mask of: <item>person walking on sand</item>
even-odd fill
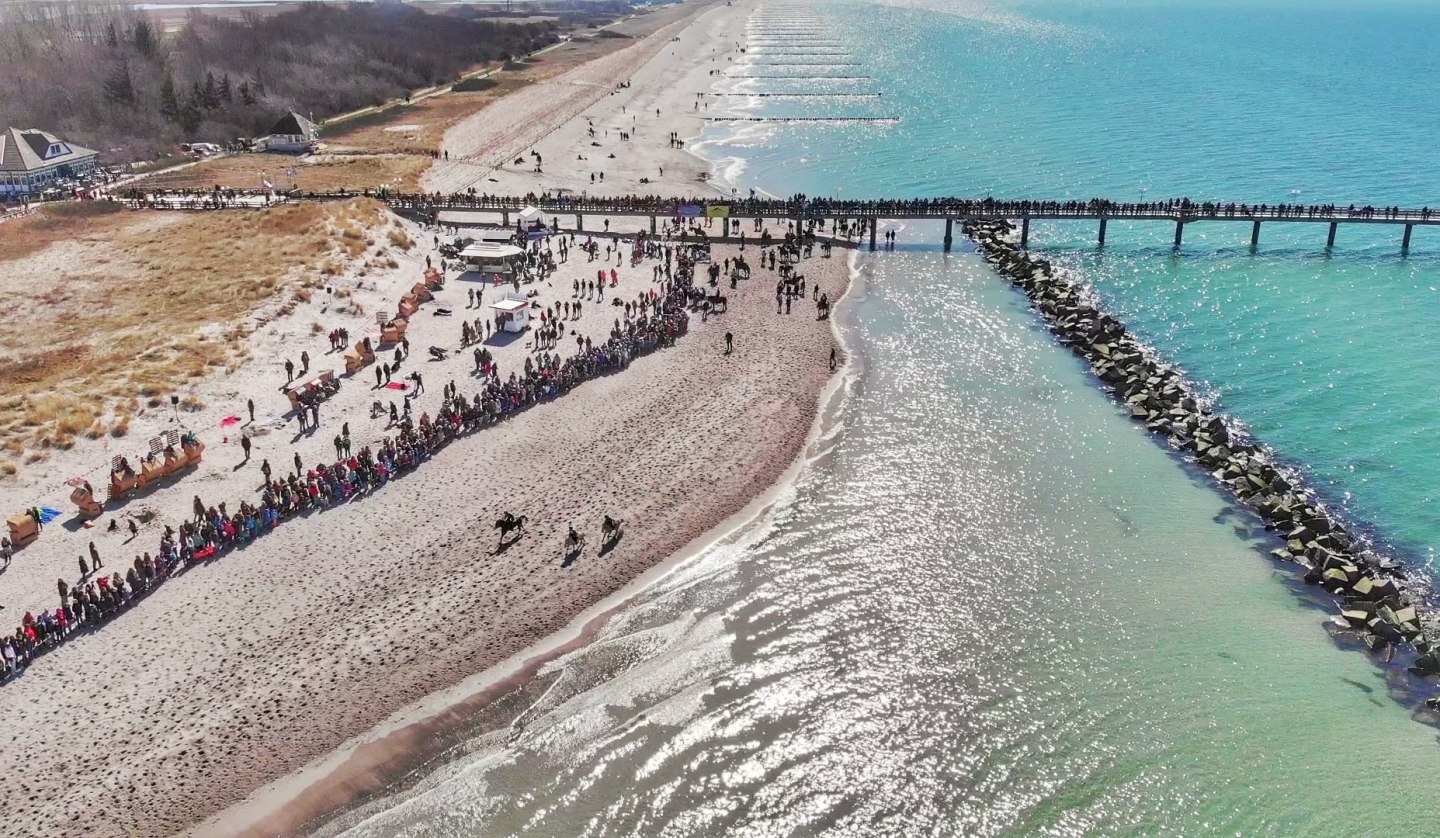
[[[94,542],[90,541],[88,546],[88,550],[92,560],[92,569],[97,570],[103,565],[100,558],[99,552]]]
[[[287,375],[287,384],[294,381],[294,364],[292,360],[287,359],[285,363],[285,368]]]
[[[835,371],[838,363],[837,356],[837,352],[836,348],[832,346],[829,355],[829,368],[831,372]]]
[[[253,424],[255,420],[255,407],[253,399],[247,399],[247,407],[249,419],[249,422]]]
[[[725,334],[725,341],[726,345],[725,354],[728,355],[733,353],[733,333],[727,331]]]
[[[302,372],[308,372],[309,368],[310,360],[308,355],[308,351],[302,351],[300,356],[302,365]]]
[[[262,463],[260,469],[267,485],[271,482],[272,469],[267,459],[262,459]]]
[[[301,458],[297,451],[294,455],[294,463],[297,477],[300,477],[304,475]]]
[[[90,573],[90,569],[86,563],[83,555],[78,558],[80,572],[80,576],[83,581]]]
[[[250,438],[246,435],[241,435],[241,445],[244,455],[244,462],[249,462],[251,455],[251,443]]]

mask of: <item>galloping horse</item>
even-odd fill
[[[565,552],[567,556],[573,556],[583,549],[585,541],[584,537],[580,534],[572,526],[569,528],[565,543]]]
[[[523,533],[526,519],[524,515],[517,517],[507,511],[501,518],[497,519],[494,525],[495,529],[500,530],[500,542],[502,546],[512,531],[518,531]]]
[[[619,539],[623,530],[623,522],[612,518],[606,514],[602,523],[602,544],[608,545]]]

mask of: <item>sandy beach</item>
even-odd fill
[[[722,5],[714,0],[695,0],[697,15],[671,24],[625,48],[533,86],[521,95],[508,97],[450,128],[443,143],[450,157],[430,169],[420,182],[426,191],[448,193],[469,190],[499,194],[536,193],[610,195],[645,194],[695,195],[714,191],[700,175],[710,169],[702,160],[667,142],[671,132],[688,139],[701,133],[705,111],[695,109],[696,94],[709,90],[716,76],[739,56],[734,45],[743,40],[744,20],[753,4]],[[535,173],[532,151],[540,155],[542,172]],[[632,137],[622,142],[621,130]]]
[[[0,766],[12,779],[0,820],[5,835],[156,835],[184,831],[337,748],[418,699],[491,667],[548,635],[745,506],[783,474],[801,450],[830,371],[831,330],[807,296],[787,315],[775,313],[775,273],[759,269],[729,295],[729,311],[703,322],[697,313],[679,343],[448,446],[414,472],[359,500],[294,518],[252,545],[190,568],[102,627],[79,633],[0,687],[0,711],[10,735]],[[334,459],[333,439],[345,423],[357,448],[383,438],[388,420],[370,407],[401,401],[402,393],[374,387],[373,366],[357,372],[323,407],[319,430],[300,434],[281,391],[285,362],[308,352],[311,374],[344,366],[324,332],[344,326],[357,342],[438,257],[434,233],[360,204],[352,212],[371,219],[338,270],[294,296],[249,311],[243,351],[188,383],[186,410],[140,409],[124,435],[81,438],[0,483],[0,501],[9,512],[44,505],[64,512],[0,574],[0,600],[8,623],[57,605],[56,580],[77,581],[77,560],[93,541],[108,573],[155,549],[164,526],[186,520],[195,495],[209,504],[257,499],[262,459],[283,474],[297,455],[308,465]],[[736,39],[749,6],[713,3],[614,54],[506,98],[453,128],[444,141],[451,158],[426,175],[427,189],[519,192],[582,188],[591,171],[578,157],[604,154],[607,190],[694,194],[704,164],[666,143],[670,131],[693,137],[700,123],[684,112],[720,57],[696,46]],[[91,528],[80,526],[64,480],[78,475],[102,486],[110,456],[142,454],[147,439],[178,427],[194,431],[208,447],[202,466],[104,513]],[[420,371],[427,386],[412,408],[434,414],[447,382],[468,396],[478,387],[468,349],[431,362],[427,346],[459,347],[461,321],[488,316],[468,301],[479,277],[449,273],[445,287],[412,320],[402,375]],[[654,290],[653,259],[631,267],[626,244],[618,284],[585,308],[555,351],[572,351],[576,336],[604,340],[619,312],[610,303]],[[62,242],[12,260],[12,276],[46,274],[94,284],[124,265],[97,266]],[[619,262],[600,239],[601,260],[590,263],[577,245],[551,280],[530,287],[541,307],[573,301],[572,284]],[[628,522],[625,538],[603,557],[592,548],[567,568],[561,560],[568,525],[599,543],[599,521],[607,513]],[[822,259],[818,251],[798,269],[834,301],[849,283],[844,250]],[[503,376],[520,368],[533,347],[530,334],[488,342]],[[526,536],[498,555],[492,521],[506,510],[529,517]],[[534,148],[548,161],[542,174],[503,164]],[[151,213],[157,237],[179,214]],[[590,146],[589,125],[604,131],[602,147]],[[715,247],[716,261],[739,255],[732,246]],[[245,432],[254,446],[247,462],[238,443]],[[734,334],[734,354],[723,353],[725,332]],[[628,120],[631,141],[613,136]],[[621,77],[634,85],[610,94]]]

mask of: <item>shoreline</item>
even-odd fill
[[[638,358],[621,373],[589,380],[563,399],[539,404],[483,432],[457,439],[404,480],[313,518],[287,522],[257,544],[176,577],[98,631],[76,637],[0,691],[0,704],[17,731],[0,764],[28,777],[29,800],[14,800],[4,819],[13,835],[233,833],[217,816],[306,767],[322,766],[401,710],[448,686],[518,659],[564,630],[578,635],[623,592],[638,589],[733,527],[735,517],[763,513],[799,461],[832,378],[823,361],[835,333],[815,318],[808,293],[795,316],[775,316],[767,287],[776,277],[764,270],[730,294],[730,311],[704,324],[695,316],[674,347]],[[369,386],[365,367],[326,404],[326,428],[290,438],[273,371],[306,346],[321,369],[338,363],[313,325],[347,325],[359,339],[418,277],[431,250],[431,231],[388,215],[359,261],[284,318],[261,320],[239,371],[195,385],[207,403],[184,424],[199,430],[210,448],[201,469],[101,518],[154,510],[133,545],[120,534],[80,530],[79,538],[97,538],[109,566],[153,545],[162,524],[186,518],[192,494],[233,501],[251,497],[262,457],[285,467],[292,453],[321,462],[344,418],[359,447],[374,442],[385,420],[366,410],[375,397],[397,398]],[[422,352],[403,369],[423,371],[436,396],[422,395],[415,408],[434,413],[446,376],[454,376],[467,398],[473,390],[467,349],[444,363],[422,360],[427,343],[453,347],[459,325],[423,307],[408,337]],[[74,573],[73,535],[47,533],[5,577],[9,596],[40,603],[52,596],[56,571]],[[566,523],[589,530],[603,511],[631,522],[624,540],[602,559],[591,554],[567,569],[559,562]],[[83,443],[16,488],[27,497],[101,459]],[[595,268],[574,248],[551,281],[536,284],[542,306],[570,296],[570,281],[593,277]],[[817,254],[798,268],[837,299],[850,282],[848,263]],[[258,404],[255,460],[240,460],[238,430],[223,431],[251,393]],[[517,548],[496,555],[490,520],[507,509],[532,518]],[[624,269],[613,298],[648,293],[653,258]],[[435,302],[461,315],[474,278],[451,276]],[[504,375],[531,354],[525,339],[492,344]],[[607,302],[572,327],[599,340],[617,312]],[[745,11],[709,3],[693,19],[718,27]],[[721,335],[735,330],[737,355],[723,361]],[[102,440],[105,450],[133,453],[135,439]],[[348,314],[338,321],[331,290],[343,291]],[[715,246],[715,261],[737,253],[731,246]],[[676,49],[657,64],[692,58]],[[534,109],[547,103],[534,95],[520,97]],[[664,133],[644,138],[664,148]],[[523,477],[502,464],[523,464]],[[168,224],[171,213],[145,221]]]
[[[309,834],[374,803],[405,792],[442,764],[451,744],[464,734],[474,735],[474,717],[540,679],[546,666],[594,640],[606,623],[659,581],[721,546],[741,541],[770,526],[769,517],[809,466],[827,455],[841,429],[844,410],[859,371],[836,317],[864,275],[859,252],[848,253],[847,280],[828,325],[844,361],[818,394],[814,419],[794,458],[776,480],[739,509],[570,620],[566,625],[496,664],[396,711],[380,724],[298,771],[270,782],[240,802],[186,831],[200,838],[227,835]],[[409,780],[401,789],[394,785]]]
[[[258,835],[308,833],[408,790],[443,763],[448,744],[457,740],[457,733],[474,728],[473,718],[536,682],[547,665],[592,641],[607,622],[657,582],[719,546],[744,539],[754,528],[768,526],[767,518],[809,465],[829,453],[857,374],[856,357],[834,318],[850,311],[840,305],[849,301],[864,272],[858,247],[847,252],[846,284],[834,302],[829,331],[843,358],[839,375],[831,375],[816,398],[815,418],[793,458],[780,476],[741,507],[595,604],[578,613],[560,629],[539,639],[502,661],[432,693],[390,715],[383,722],[295,772],[273,780],[239,802],[186,831],[188,835],[207,836],[241,833]],[[739,186],[727,177],[727,160],[705,156],[694,143],[706,130],[702,122],[680,152],[710,170],[704,186],[720,195]]]

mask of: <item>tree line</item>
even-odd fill
[[[468,15],[427,12],[397,4],[351,3],[304,3],[279,13],[221,17],[193,10],[178,31],[164,34],[146,13],[126,6],[73,3],[18,3],[0,6],[0,127],[39,128],[102,152],[113,163],[147,159],[181,142],[227,142],[264,133],[277,119],[292,110],[317,120],[405,95],[410,90],[451,81],[473,64],[508,60],[554,42],[559,34],[550,22],[511,23],[471,19]]]

